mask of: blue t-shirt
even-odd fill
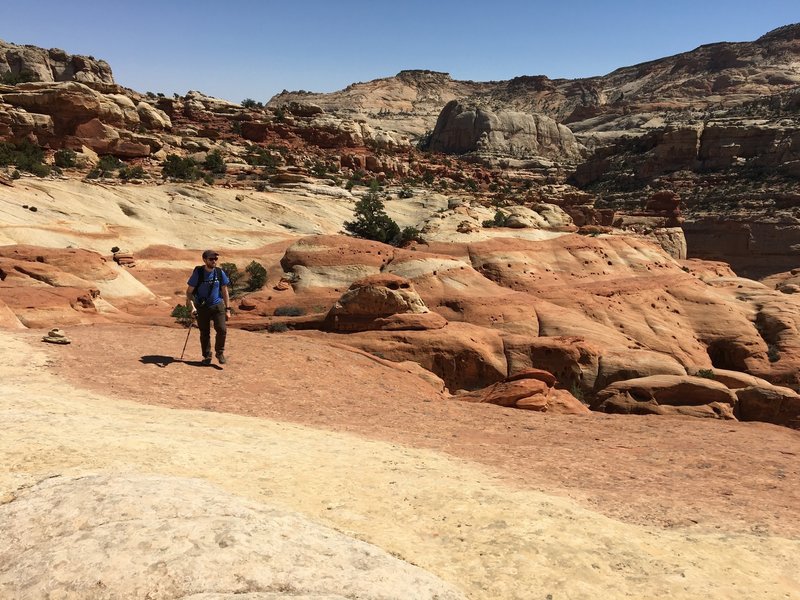
[[[210,272],[204,269],[195,269],[187,282],[187,285],[195,288],[194,296],[195,295],[197,306],[214,306],[223,301],[220,291],[220,285],[229,286],[230,282],[226,273],[221,268],[219,279],[216,274],[216,269]],[[198,281],[198,272],[202,273],[202,281]]]

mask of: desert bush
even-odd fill
[[[310,170],[312,174],[316,177],[320,178],[324,177],[328,172],[328,166],[324,162],[320,161],[314,161],[314,163],[310,166]]]
[[[267,328],[267,331],[271,333],[277,333],[286,332],[289,328],[287,324],[283,322],[279,322],[275,323],[270,323]]]
[[[208,154],[204,162],[204,168],[214,174],[224,174],[226,171],[226,165],[222,156],[219,150],[214,150]]]
[[[426,243],[420,231],[414,227],[406,226],[401,232],[396,244],[392,245],[403,246],[408,243],[413,242]]]
[[[488,228],[495,227],[504,227],[506,224],[509,216],[499,210],[495,212],[493,219],[489,220],[484,220],[482,223],[483,226]]]
[[[0,78],[0,83],[14,86],[23,83],[37,81],[37,78],[35,74],[29,71],[22,71],[19,73],[6,72]]]
[[[50,167],[43,162],[44,158],[44,150],[40,147],[33,144],[26,140],[19,144],[7,143],[0,143],[0,166],[7,166],[11,165],[15,166],[20,170],[28,172],[40,177],[44,177],[50,173]]]
[[[246,98],[241,102],[241,106],[245,108],[263,108],[263,103],[250,98]]]
[[[252,166],[263,166],[272,173],[274,173],[275,168],[281,164],[281,159],[277,157],[270,150],[257,146],[253,145],[248,148],[248,152],[244,157],[245,162]]]
[[[432,138],[433,130],[427,130],[417,141],[416,145],[417,149],[422,150],[420,151],[425,151],[429,149]]]
[[[240,271],[235,263],[226,262],[219,265],[220,268],[227,274],[230,281],[230,284],[229,288],[231,297],[237,297],[241,295],[244,290],[242,283],[242,280],[244,273]]]
[[[177,322],[185,326],[187,326],[192,322],[191,309],[183,304],[176,305],[171,314],[172,317],[175,318]]]
[[[303,308],[295,306],[280,306],[275,309],[273,314],[276,316],[288,316],[293,317],[302,316],[306,314],[306,312]]]
[[[695,374],[697,377],[709,379],[716,380],[716,376],[713,369],[700,369]]]
[[[355,220],[344,223],[345,230],[357,237],[385,243],[391,243],[400,239],[400,229],[396,222],[386,214],[384,204],[376,192],[372,191],[356,202],[354,212]]]
[[[408,187],[402,187],[398,194],[398,198],[403,199],[405,199],[412,198],[414,194],[412,190]]]
[[[266,284],[267,278],[267,270],[259,262],[253,261],[244,268],[249,277],[246,290],[250,292],[260,290]]]
[[[55,151],[54,160],[55,165],[61,168],[68,168],[75,167],[77,163],[77,153],[71,149],[66,148]]]
[[[146,177],[146,173],[141,165],[137,165],[132,167],[123,167],[119,169],[118,175],[120,179],[125,180],[138,179],[142,179]]]
[[[162,173],[164,177],[169,177],[181,180],[194,181],[200,177],[199,169],[196,161],[190,158],[183,158],[174,154],[169,154],[165,160],[162,169]]]

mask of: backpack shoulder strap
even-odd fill
[[[195,286],[195,293],[196,293],[200,285],[204,281],[203,270],[204,268],[202,264],[198,266],[194,267],[194,271],[193,275],[197,275],[197,283]]]

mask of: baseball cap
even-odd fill
[[[204,260],[210,258],[218,258],[219,254],[215,251],[208,249],[209,250],[205,250],[202,254],[202,257]]]

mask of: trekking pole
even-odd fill
[[[189,336],[191,332],[192,326],[194,322],[195,321],[190,321],[189,328],[187,334],[186,340],[184,344],[183,350],[181,355],[180,360],[183,360],[184,355],[186,347],[188,343]]]

